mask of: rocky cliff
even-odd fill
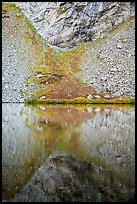
[[[107,33],[108,33],[112,30],[122,22],[132,15],[134,15],[134,2],[15,2],[17,6],[21,8],[23,12],[38,32],[49,44],[64,48],[72,47],[79,42],[84,41],[89,41],[97,39],[103,37]]]

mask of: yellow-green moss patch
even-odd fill
[[[15,10],[16,10],[16,8],[15,4],[11,3],[2,3],[2,12],[3,10],[10,11],[11,8]]]
[[[83,97],[76,97],[78,98],[70,99],[25,99],[26,104],[27,103],[38,104],[134,104],[136,100],[127,98],[122,98],[108,99],[110,100],[106,99],[95,99],[89,100]]]

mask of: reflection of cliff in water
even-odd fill
[[[59,154],[61,155],[56,155],[49,158],[43,166],[39,168],[32,178],[24,188],[19,195],[18,195],[11,201],[16,202],[60,202],[76,202],[80,201],[85,202],[100,202],[107,201],[105,202],[111,201],[109,202],[118,201],[134,201],[134,187],[126,184],[108,169],[104,168],[100,165],[96,165],[92,163],[82,162],[71,156],[63,154]]]
[[[38,168],[44,164],[48,166],[50,162],[45,162],[50,155],[54,155],[54,153],[62,153],[72,155],[77,158],[75,166],[79,163],[80,168],[75,171],[75,177],[71,177],[71,188],[69,185],[70,190],[63,189],[67,182],[64,185],[62,182],[62,190],[57,193],[51,192],[52,196],[48,199],[65,199],[69,199],[69,196],[75,200],[82,197],[75,195],[73,187],[78,186],[77,182],[82,183],[79,185],[93,185],[84,183],[89,178],[88,175],[90,173],[84,165],[93,165],[96,170],[92,176],[94,177],[93,192],[95,191],[96,196],[93,200],[103,199],[108,200],[124,199],[127,200],[133,198],[134,190],[134,141],[135,125],[134,108],[130,108],[115,106],[89,106],[35,106],[25,106],[22,104],[3,104],[2,124],[3,128],[2,141],[2,160],[3,164],[2,173],[2,185],[3,199],[8,199],[12,198],[21,191],[27,182],[31,183],[30,179]],[[72,167],[72,158],[63,155],[65,166],[59,167],[60,171],[63,169],[71,172]],[[81,190],[81,186],[78,191],[83,193],[82,199],[92,200],[88,193],[92,195],[91,190],[87,186],[87,193],[85,187]],[[79,180],[79,177],[83,177],[83,173],[79,170],[83,168],[86,170],[85,176],[83,180]],[[49,178],[48,185],[52,185],[53,181]],[[108,192],[110,191],[110,195],[104,195],[103,191]],[[114,188],[118,189],[121,188],[121,191],[115,192]],[[23,196],[19,198],[23,200],[28,198]],[[31,200],[36,199],[31,194]],[[66,161],[70,160],[67,167]],[[33,184],[32,182],[32,191],[34,193]],[[58,188],[56,180],[54,184]],[[100,187],[106,190],[99,190]],[[57,156],[57,161],[61,159]],[[66,178],[69,180],[70,174]],[[60,183],[63,178],[60,177]],[[119,192],[119,197],[116,193]],[[107,179],[107,174],[109,175]]]

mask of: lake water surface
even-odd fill
[[[12,103],[3,103],[2,106],[2,199],[6,200],[14,198],[16,194],[19,194],[24,187],[30,180],[38,169],[43,165],[44,165],[48,158],[54,155],[66,154],[74,157],[80,162],[85,162],[93,164],[98,168],[107,169],[108,175],[111,174],[115,181],[115,189],[121,185],[119,195],[115,191],[115,196],[111,195],[112,200],[123,199],[125,195],[125,201],[129,200],[133,201],[135,184],[135,110],[134,106],[126,105],[79,105],[75,106],[51,105],[46,106],[42,105],[33,106],[29,105]],[[108,180],[107,189],[111,191],[112,185],[109,178]],[[85,180],[89,175],[88,170],[85,174]],[[96,182],[96,189],[101,189],[97,185],[101,184]],[[100,190],[100,195],[103,195],[103,191]],[[79,170],[78,175],[82,174]],[[103,176],[103,171],[100,172]]]

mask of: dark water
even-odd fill
[[[23,104],[5,104],[2,105],[2,199],[6,200],[14,198],[16,194],[20,194],[21,190],[30,181],[37,169],[43,165],[44,165],[48,158],[57,155],[67,154],[73,156],[75,163],[79,163],[80,167],[84,164],[86,170],[88,164],[94,165],[95,172],[91,180],[95,182],[95,187],[99,193],[95,201],[98,201],[100,195],[107,194],[114,201],[120,199],[125,201],[129,200],[133,201],[135,180],[135,110],[134,106],[126,105],[121,106],[117,105],[111,106],[100,105],[84,106],[45,106],[41,105],[35,106],[27,106]],[[79,180],[81,186],[86,186],[85,181],[92,173],[87,170],[83,180]],[[67,160],[67,169],[72,168],[73,164]],[[78,168],[78,173],[75,169],[75,175],[79,174],[79,179],[83,174]],[[73,201],[79,201],[79,196]],[[106,179],[106,181],[102,181],[102,177]],[[115,190],[120,188],[119,193]],[[111,186],[113,182],[116,186]],[[88,188],[85,194],[87,196]],[[103,188],[108,190],[102,191]],[[102,169],[99,173],[98,169]],[[90,187],[90,183],[86,185]],[[103,186],[107,183],[107,187]],[[112,182],[112,177],[115,181]],[[88,199],[84,197],[85,201]],[[74,179],[74,184],[76,183]]]

